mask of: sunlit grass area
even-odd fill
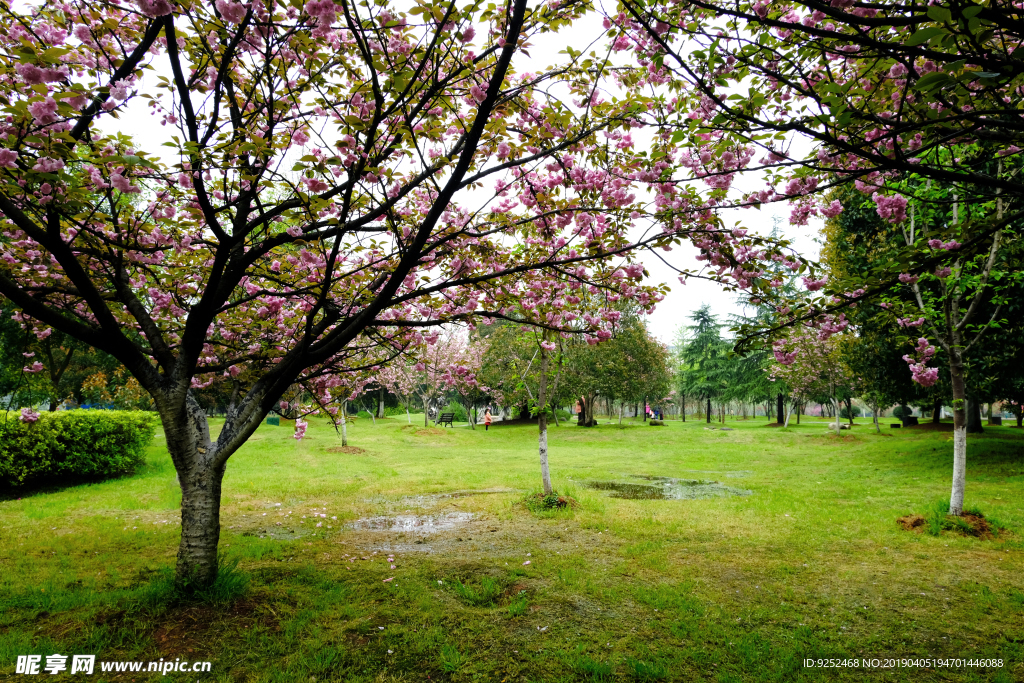
[[[665,427],[601,422],[598,428],[550,427],[550,460],[555,488],[578,504],[563,509],[532,511],[521,502],[540,488],[535,425],[495,425],[489,430],[423,428],[422,415],[350,424],[347,453],[334,429],[314,422],[300,443],[287,426],[264,426],[228,464],[222,514],[223,581],[201,598],[180,599],[170,580],[179,535],[176,478],[158,431],[144,471],[130,478],[59,489],[15,493],[0,502],[0,678],[13,675],[18,654],[96,654],[98,660],[210,660],[210,674],[167,674],[166,680],[283,681],[441,681],[853,680],[1024,680],[1024,510],[1024,436],[1011,427],[991,427],[969,441],[967,501],[1005,529],[990,539],[902,530],[895,519],[926,510],[949,495],[953,434],[922,429],[874,430],[866,420],[838,438],[818,419],[783,429],[755,420],[710,425],[669,421]],[[587,485],[594,481],[660,486],[643,476],[718,482],[726,495],[679,500],[621,499]],[[803,659],[866,657],[1003,659],[1003,667],[906,668],[877,671],[805,669]],[[88,680],[150,680],[154,674],[97,673]]]

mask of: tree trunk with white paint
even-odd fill
[[[838,399],[832,398],[831,400],[835,413],[835,430],[838,437],[841,433],[840,414],[839,403]]]
[[[963,508],[966,477],[966,466],[967,426],[965,379],[962,359],[956,347],[952,346],[950,357],[950,370],[953,398],[954,433],[953,444],[954,449],[953,472],[950,503],[950,514],[958,516],[962,514]]]
[[[343,448],[348,446],[347,435],[347,401],[343,401],[341,407],[341,422],[342,444]]]
[[[548,463],[548,453],[546,407],[547,371],[548,360],[546,349],[542,347],[540,352],[541,358],[539,386],[537,404],[539,432],[539,454],[544,495],[550,495],[552,491]],[[545,331],[544,340],[546,342],[547,331]]]

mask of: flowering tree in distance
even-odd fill
[[[639,86],[634,67],[611,69],[608,60],[569,50],[562,63],[540,73],[518,72],[515,63],[540,35],[572,26],[586,7],[578,3],[457,7],[452,3],[412,3],[402,12],[385,5],[313,0],[303,5],[268,0],[185,4],[148,0],[129,5],[80,1],[5,7],[0,23],[0,85],[7,105],[0,146],[0,293],[16,306],[40,335],[53,328],[114,356],[153,398],[182,488],[182,530],[177,578],[203,585],[215,579],[221,485],[227,462],[289,388],[299,385],[317,407],[352,394],[339,376],[367,371],[422,340],[428,327],[479,316],[514,318],[558,329],[573,307],[539,318],[519,305],[550,270],[582,292],[616,292],[650,308],[659,292],[639,284],[643,271],[627,254],[640,246],[669,246],[692,231],[701,242],[737,242],[687,191],[668,182],[675,159],[664,136],[638,150],[630,131],[663,120],[667,104]],[[245,380],[216,440],[192,391],[224,377]],[[119,117],[136,116],[142,102],[169,131],[166,146],[149,139],[133,142],[117,132]],[[583,333],[594,335],[608,323],[596,315]],[[627,97],[610,94],[620,83],[632,83]],[[658,202],[639,199],[648,188]],[[631,240],[626,231],[647,226]]]
[[[785,382],[793,396],[807,399],[817,396],[827,396],[835,409],[835,428],[837,436],[841,433],[840,420],[840,402],[844,395],[850,395],[855,380],[842,358],[843,352],[842,335],[803,327],[793,329],[788,339],[777,341],[774,346],[775,363],[770,370],[771,377]],[[787,412],[785,425],[790,417]]]

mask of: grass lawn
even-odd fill
[[[704,423],[550,428],[550,460],[555,488],[579,501],[575,509],[535,512],[526,508],[523,497],[540,489],[535,425],[497,425],[485,430],[423,428],[421,415],[351,425],[349,453],[329,426],[313,423],[305,440],[296,443],[288,427],[264,426],[229,463],[224,488],[221,542],[228,568],[216,590],[201,601],[175,601],[169,585],[179,534],[176,478],[158,432],[145,470],[132,478],[0,498],[0,679],[35,680],[13,674],[20,654],[95,654],[98,661],[211,660],[208,674],[96,673],[81,680],[268,681],[798,681],[805,680],[1024,681],[1024,434],[1011,427],[991,427],[969,440],[967,502],[1006,527],[994,540],[903,531],[895,520],[949,498],[953,434],[920,429],[874,431],[866,421],[838,438],[816,419],[783,430],[759,420],[727,422],[732,431],[707,430]],[[584,486],[590,480],[645,483],[631,474],[715,481],[751,494],[692,500],[629,500]],[[805,668],[804,658],[1001,658],[1003,667],[912,667],[883,670]]]

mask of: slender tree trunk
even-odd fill
[[[424,427],[429,427],[429,419],[428,400],[426,396],[422,397],[424,409]]]
[[[776,398],[776,422],[780,425],[784,423],[784,401],[783,394],[779,392]]]
[[[681,401],[681,419],[684,424],[686,421],[686,402],[684,397]]]
[[[876,433],[880,433],[880,428],[878,419],[879,415],[878,414],[879,412],[877,407],[872,407],[873,421],[874,425],[876,428]]]
[[[541,364],[538,395],[539,454],[544,495],[550,495],[552,491],[548,463],[548,453],[546,407],[547,371],[548,360],[547,351],[542,345],[540,353],[541,357]],[[548,333],[546,329],[542,340],[546,341]]]
[[[620,401],[619,406],[619,424],[621,427],[622,421],[623,405]]]
[[[788,424],[793,407],[793,401],[791,400],[788,405],[785,421],[784,427],[788,428]]]
[[[378,413],[377,417],[383,419],[385,416],[385,405],[384,390],[382,387],[379,391],[379,402]]]
[[[799,425],[802,411],[802,402],[798,402],[796,408],[796,416],[797,420],[796,424]]]
[[[405,402],[405,407],[407,414],[407,422],[410,426],[411,424],[411,416],[409,410],[409,402],[407,399]]]
[[[711,423],[711,402],[710,398],[707,398],[707,402],[706,409],[707,407],[706,418],[706,423],[709,424]]]
[[[472,406],[469,404],[463,404],[464,410],[466,410],[467,418],[468,423],[472,430],[475,430],[475,421],[472,414]]]
[[[342,401],[341,410],[341,422],[342,444],[343,448],[348,446],[347,435],[347,401]]]
[[[841,432],[840,418],[839,401],[834,398],[831,399],[835,413],[835,430],[838,437]]]
[[[940,396],[936,396],[933,401],[933,405],[932,424],[939,424],[941,419],[941,412],[942,400]]]
[[[958,516],[962,514],[965,488],[966,474],[967,419],[965,382],[963,365],[957,346],[952,346],[953,350],[950,354],[950,369],[953,399],[954,427],[954,452],[953,473],[950,503],[950,514]]]
[[[845,401],[848,411],[848,421],[851,427],[853,426],[854,422],[853,409],[852,402],[852,398],[847,398]]]

